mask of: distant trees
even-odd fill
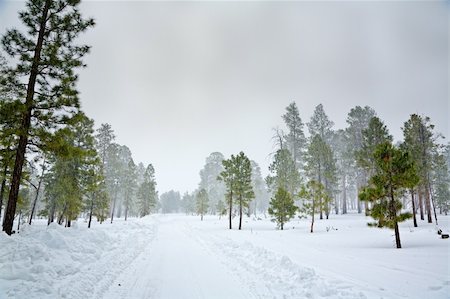
[[[409,153],[416,165],[420,181],[416,191],[418,195],[418,202],[421,220],[424,220],[424,209],[426,211],[428,223],[432,223],[432,214],[431,210],[432,204],[431,175],[433,168],[433,154],[435,153],[436,147],[433,131],[434,126],[430,123],[430,119],[427,117],[422,117],[416,114],[412,114],[409,120],[404,123],[403,131],[404,137],[404,147]]]
[[[320,216],[319,214],[320,219],[323,219],[323,211],[325,211],[326,217],[328,220],[331,200],[334,191],[333,188],[337,182],[336,165],[333,153],[331,148],[319,135],[315,135],[312,139],[308,147],[307,156],[307,173],[310,180],[316,181],[324,186],[324,190],[328,196],[318,198],[319,201],[317,206],[319,210]],[[327,200],[323,202],[322,200]]]
[[[361,150],[363,146],[363,132],[368,126],[370,121],[375,115],[375,111],[371,108],[367,106],[363,107],[357,106],[350,110],[347,117],[347,125],[348,123],[347,131],[349,142],[352,146],[351,151],[355,160],[359,159],[358,158],[358,154]],[[356,167],[356,187],[358,191],[366,184],[368,175],[366,171],[363,167]],[[358,213],[362,213],[362,206],[358,197],[357,199],[357,209]]]
[[[153,164],[149,164],[146,169],[143,175],[143,180],[139,187],[137,195],[138,212],[140,217],[142,217],[150,214],[152,210],[157,206],[158,195],[156,190],[155,171],[152,165]]]
[[[196,210],[197,214],[201,216],[201,222],[203,219],[203,217],[207,211],[209,203],[208,194],[205,189],[201,189],[196,195]]]
[[[170,213],[175,213],[179,211],[181,198],[179,192],[172,190],[169,191],[161,194],[160,197],[160,203],[161,211],[163,214]]]
[[[401,244],[398,223],[411,217],[411,213],[401,213],[402,205],[399,199],[403,193],[416,185],[419,181],[413,159],[410,157],[409,153],[394,146],[389,141],[380,144],[376,147],[373,155],[376,168],[375,174],[369,179],[369,185],[363,188],[359,195],[360,199],[364,201],[369,201],[373,203],[373,207],[370,211],[370,216],[379,221],[370,225],[395,229],[396,248],[401,248]]]
[[[203,168],[200,172],[200,178],[199,189],[205,189],[208,195],[210,203],[209,208],[211,213],[214,214],[217,212],[216,208],[219,200],[223,199],[225,192],[225,186],[223,182],[216,179],[223,170],[222,161],[225,159],[222,153],[218,152],[213,152],[206,158],[206,162]]]

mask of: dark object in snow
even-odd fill
[[[441,238],[444,239],[445,239],[449,238],[449,234],[441,234]]]
[[[118,285],[119,286],[121,286],[120,282]]]
[[[442,234],[442,230],[440,229],[439,228],[437,232],[439,236],[440,235]]]

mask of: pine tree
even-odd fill
[[[211,213],[215,214],[217,202],[224,197],[225,191],[225,184],[221,181],[217,180],[217,178],[223,170],[222,162],[224,158],[223,154],[219,152],[213,152],[206,158],[206,162],[204,168],[200,172],[200,176],[201,180],[199,184],[199,189],[204,189],[207,191],[210,204]]]
[[[348,126],[346,130],[348,135],[350,144],[352,144],[352,153],[355,161],[359,160],[358,159],[358,153],[361,151],[363,143],[363,132],[368,126],[370,121],[375,115],[375,111],[371,108],[367,106],[364,107],[356,106],[348,113],[347,120]],[[366,184],[368,175],[364,168],[358,167],[356,169],[356,182],[358,193],[362,187]],[[363,208],[359,199],[357,197],[357,207],[358,213],[361,213]]]
[[[334,192],[334,188],[337,182],[336,167],[336,162],[331,148],[319,135],[315,135],[308,146],[306,171],[309,178],[316,181],[320,184],[323,184],[328,197],[323,197],[327,202],[319,202],[319,214],[320,219],[323,219],[323,214],[324,210],[328,220],[330,207],[331,199]]]
[[[218,179],[224,182],[227,188],[226,198],[229,208],[229,228],[232,229],[232,217],[233,199],[238,204],[239,212],[239,231],[242,227],[242,217],[244,208],[248,208],[248,204],[254,197],[254,192],[252,186],[252,182],[251,178],[252,174],[251,162],[242,151],[237,156],[231,155],[231,158],[223,161],[224,171],[222,171]]]
[[[444,213],[446,215],[448,214],[450,207],[450,176],[445,155],[445,153],[437,153],[434,158],[434,163],[432,179],[433,189],[433,194],[436,203],[436,207],[440,210],[440,214]]]
[[[77,76],[73,70],[83,66],[81,59],[88,51],[89,47],[75,45],[74,41],[78,35],[94,25],[93,19],[84,20],[76,7],[80,1],[74,0],[61,0],[57,1],[45,0],[27,1],[25,10],[19,13],[19,17],[27,29],[25,34],[16,29],[8,30],[2,40],[3,49],[17,64],[11,68],[12,74],[22,81],[27,81],[27,85],[22,85],[24,95],[26,90],[26,95],[20,109],[21,119],[17,134],[19,138],[16,148],[14,168],[12,174],[9,198],[4,221],[3,229],[7,234],[11,234],[15,213],[26,150],[31,135],[36,126],[42,126],[35,136],[42,136],[47,137],[56,124],[60,125],[65,123],[72,116],[78,112],[79,104],[75,87]]]
[[[407,152],[394,146],[388,141],[377,146],[374,153],[374,159],[377,169],[375,175],[370,178],[369,183],[359,194],[359,198],[364,201],[369,201],[374,204],[369,214],[378,222],[368,224],[372,226],[387,227],[395,230],[396,248],[401,248],[400,236],[398,223],[411,217],[411,213],[401,213],[402,205],[399,199],[404,193],[419,182],[419,178],[416,173],[416,169],[413,161]]]
[[[309,130],[310,136],[314,137],[314,136],[318,135],[324,141],[328,144],[330,144],[333,133],[332,126],[333,128],[334,124],[325,113],[324,109],[322,104],[318,104],[320,105],[316,106],[310,121],[307,125]]]
[[[311,222],[310,231],[312,234],[314,230],[315,214],[322,210],[323,210],[325,204],[330,200],[329,196],[325,190],[325,188],[323,184],[315,180],[311,180],[307,182],[306,186],[303,186],[299,193],[299,197],[303,199],[302,206],[300,210],[303,214],[311,216]]]
[[[345,130],[337,130],[333,136],[331,146],[335,155],[336,159],[336,170],[337,178],[340,183],[340,190],[341,194],[340,197],[341,201],[339,205],[336,196],[335,207],[335,211],[337,215],[339,212],[339,207],[341,207],[342,214],[346,214],[348,209],[348,193],[350,186],[354,184],[355,162],[353,158],[351,147],[353,146],[349,142],[349,138]]]
[[[303,130],[304,125],[300,117],[298,108],[295,102],[291,102],[286,108],[286,113],[282,117],[288,129],[288,133],[284,137],[286,144],[286,149],[288,149],[291,155],[295,165],[298,170],[302,168],[303,158],[303,154],[306,144],[306,139]],[[282,145],[284,141],[280,140],[280,149],[284,148]]]
[[[432,223],[431,200],[431,178],[433,155],[436,149],[433,130],[434,126],[430,122],[429,118],[413,114],[407,122],[406,121],[403,128],[404,138],[404,147],[410,154],[415,163],[420,179],[420,183],[417,189],[419,200],[419,208],[421,220],[424,220],[424,206],[423,197],[425,197],[425,211],[426,209],[428,223]]]
[[[152,210],[157,206],[158,195],[156,189],[155,175],[155,171],[151,163],[147,167],[143,177],[143,181],[139,187],[137,196],[138,198],[138,207],[140,216],[142,217],[150,214]]]
[[[125,216],[125,220],[126,222],[128,216],[129,210],[130,210],[133,203],[133,198],[137,188],[137,179],[136,166],[132,158],[130,156],[128,161],[127,166],[124,170],[123,177],[123,190],[124,196]]]
[[[274,160],[269,167],[270,175],[266,178],[266,182],[270,190],[274,193],[280,187],[289,192],[294,199],[295,199],[301,183],[301,178],[297,168],[289,150],[285,149],[279,149],[274,156]]]
[[[249,217],[252,211],[255,215],[256,218],[256,212],[266,212],[268,208],[269,202],[269,195],[266,186],[265,182],[262,177],[261,170],[258,164],[252,160],[251,162],[252,170],[252,184],[255,195],[254,200],[250,203],[248,211],[249,211]]]
[[[206,213],[208,208],[209,199],[208,198],[208,194],[205,189],[202,189],[197,193],[196,198],[196,210],[197,214],[201,216],[201,221],[203,221],[203,217]]]
[[[270,202],[270,206],[268,210],[269,215],[275,216],[272,220],[276,222],[278,227],[283,231],[284,224],[294,217],[297,210],[297,208],[291,195],[287,191],[280,187],[275,195]]]
[[[358,159],[357,160],[359,166],[365,169],[367,174],[371,177],[376,171],[376,164],[373,155],[373,153],[378,145],[387,142],[393,142],[393,137],[389,133],[388,129],[384,124],[378,117],[374,116],[370,120],[367,128],[362,131],[362,139],[361,150],[356,153]]]

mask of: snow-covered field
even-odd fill
[[[437,235],[435,225],[420,221],[419,228],[412,228],[412,220],[401,224],[402,249],[395,249],[393,232],[387,229],[368,228],[366,224],[371,219],[361,215],[351,214],[343,216],[332,215],[330,220],[317,220],[314,234],[309,233],[309,221],[296,219],[287,224],[284,231],[276,230],[275,224],[266,219],[258,220],[246,218],[241,231],[227,229],[227,219],[209,215],[201,222],[199,217],[179,215],[158,215],[126,221],[118,219],[113,223],[96,224],[89,231],[83,221],[71,228],[64,228],[55,224],[47,227],[45,221],[38,221],[30,227],[24,227],[21,233],[10,237],[0,233],[0,298],[323,298],[450,298],[450,268],[449,259],[450,239],[443,240]],[[448,232],[450,217],[441,215],[439,227]]]

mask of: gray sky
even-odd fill
[[[398,141],[402,138],[401,127],[412,112],[430,116],[438,131],[449,136],[448,57],[448,26],[449,6],[443,2],[241,2],[126,2],[100,1],[82,3],[83,15],[95,17],[97,26],[80,38],[92,46],[92,52],[85,60],[89,67],[81,72],[79,86],[84,111],[99,124],[105,122],[110,123],[115,131],[118,143],[128,145],[136,162],[154,163],[159,191],[196,189],[199,179],[198,173],[210,152],[220,151],[227,157],[242,150],[252,159],[259,163],[265,176],[270,162],[272,128],[283,125],[281,116],[289,103],[295,99],[304,122],[308,122],[315,106],[321,103],[337,128],[344,128],[347,112],[356,105],[373,107]],[[23,2],[7,2],[0,0],[0,32],[18,23],[16,11],[23,6]]]

